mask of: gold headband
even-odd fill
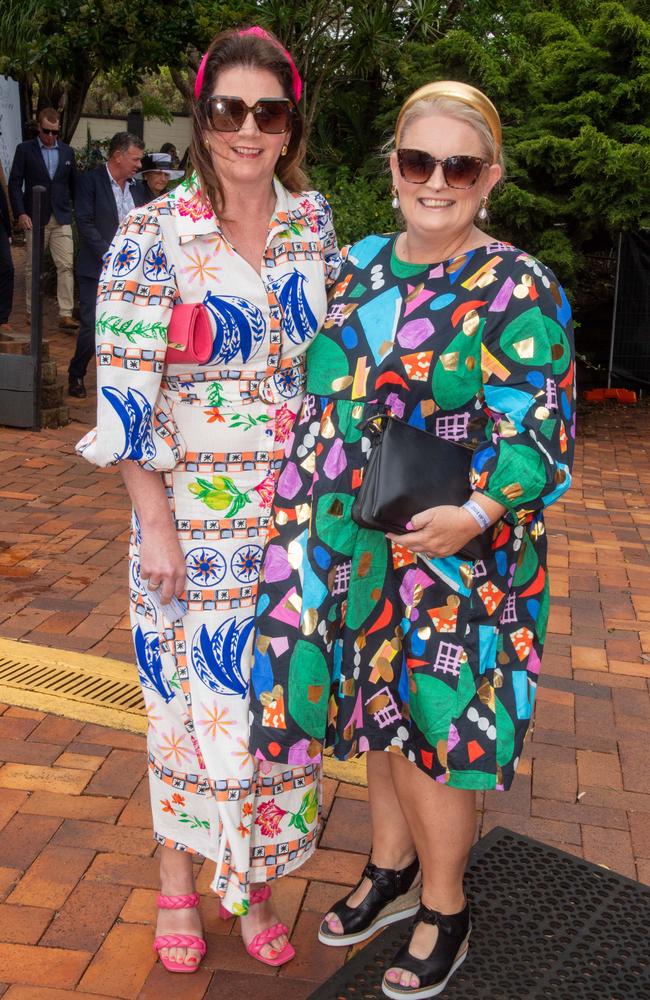
[[[480,113],[486,122],[499,152],[502,144],[502,133],[500,120],[497,110],[487,96],[473,86],[457,81],[436,81],[425,85],[411,94],[402,107],[397,120],[395,132],[397,144],[399,142],[402,125],[405,113],[412,105],[421,100],[432,100],[438,98],[445,98],[455,100],[472,107]]]

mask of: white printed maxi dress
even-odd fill
[[[248,751],[250,668],[256,586],[276,477],[304,391],[304,353],[326,315],[326,287],[334,281],[341,265],[328,204],[317,191],[292,195],[275,179],[276,200],[260,274],[236,254],[221,232],[217,220],[191,179],[156,201],[127,215],[106,256],[97,293],[98,426],[80,441],[78,452],[100,467],[128,459],[161,473],[187,565],[187,615],[174,626],[157,615],[146,596],[139,575],[139,527],[134,513],[130,550],[130,609],[136,657],[149,719],[148,752],[154,835],[160,844],[205,855],[216,863],[213,887],[233,912],[246,912],[249,883],[270,880],[302,864],[314,847],[318,821],[319,768],[263,763],[258,770]],[[205,367],[164,366],[166,334],[174,302],[206,302],[215,334],[212,358]],[[282,711],[269,691],[269,711]],[[281,621],[285,608],[274,612]]]

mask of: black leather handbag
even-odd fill
[[[363,429],[371,433],[371,450],[361,485],[351,509],[351,516],[358,525],[378,531],[402,534],[407,531],[406,525],[416,513],[429,508],[442,505],[460,506],[468,500],[471,494],[469,475],[473,452],[471,448],[448,441],[387,414],[380,414],[365,421]],[[456,556],[473,561],[490,557],[493,528],[470,540]]]

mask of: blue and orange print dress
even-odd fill
[[[293,195],[275,180],[276,204],[259,273],[233,251],[192,179],[125,219],[105,259],[97,306],[98,424],[77,446],[83,457],[103,467],[128,459],[161,473],[187,565],[187,615],[174,626],[157,614],[147,598],[139,574],[139,527],[134,514],[130,551],[130,606],[135,652],[149,718],[148,741],[150,786],[155,838],[163,845],[199,853],[217,862],[213,887],[233,912],[246,912],[249,885],[283,875],[302,863],[314,848],[318,817],[318,763],[256,767],[249,751],[249,683],[256,588],[277,474],[304,394],[304,353],[326,315],[327,288],[336,278],[341,263],[328,204],[317,191]],[[207,366],[165,366],[166,331],[174,302],[205,302],[215,334],[212,356]]]
[[[508,789],[513,779],[532,712],[549,610],[544,509],[569,488],[574,439],[574,369],[570,307],[553,273],[529,255],[504,243],[481,247],[442,263],[410,266],[395,256],[395,237],[371,236],[352,247],[333,294],[324,327],[307,354],[307,391],[290,452],[279,477],[257,606],[258,620],[253,674],[251,748],[263,762],[313,763],[326,745],[341,759],[370,750],[400,752],[435,780],[463,789]],[[456,557],[424,560],[379,532],[358,528],[350,514],[362,478],[370,443],[361,430],[365,419],[386,409],[413,425],[474,449],[470,486],[507,508],[495,531],[491,558],[470,563]]]

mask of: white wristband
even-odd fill
[[[475,520],[480,527],[482,532],[491,526],[490,518],[480,505],[475,501],[470,499],[465,503],[463,505],[463,509],[467,511]]]

